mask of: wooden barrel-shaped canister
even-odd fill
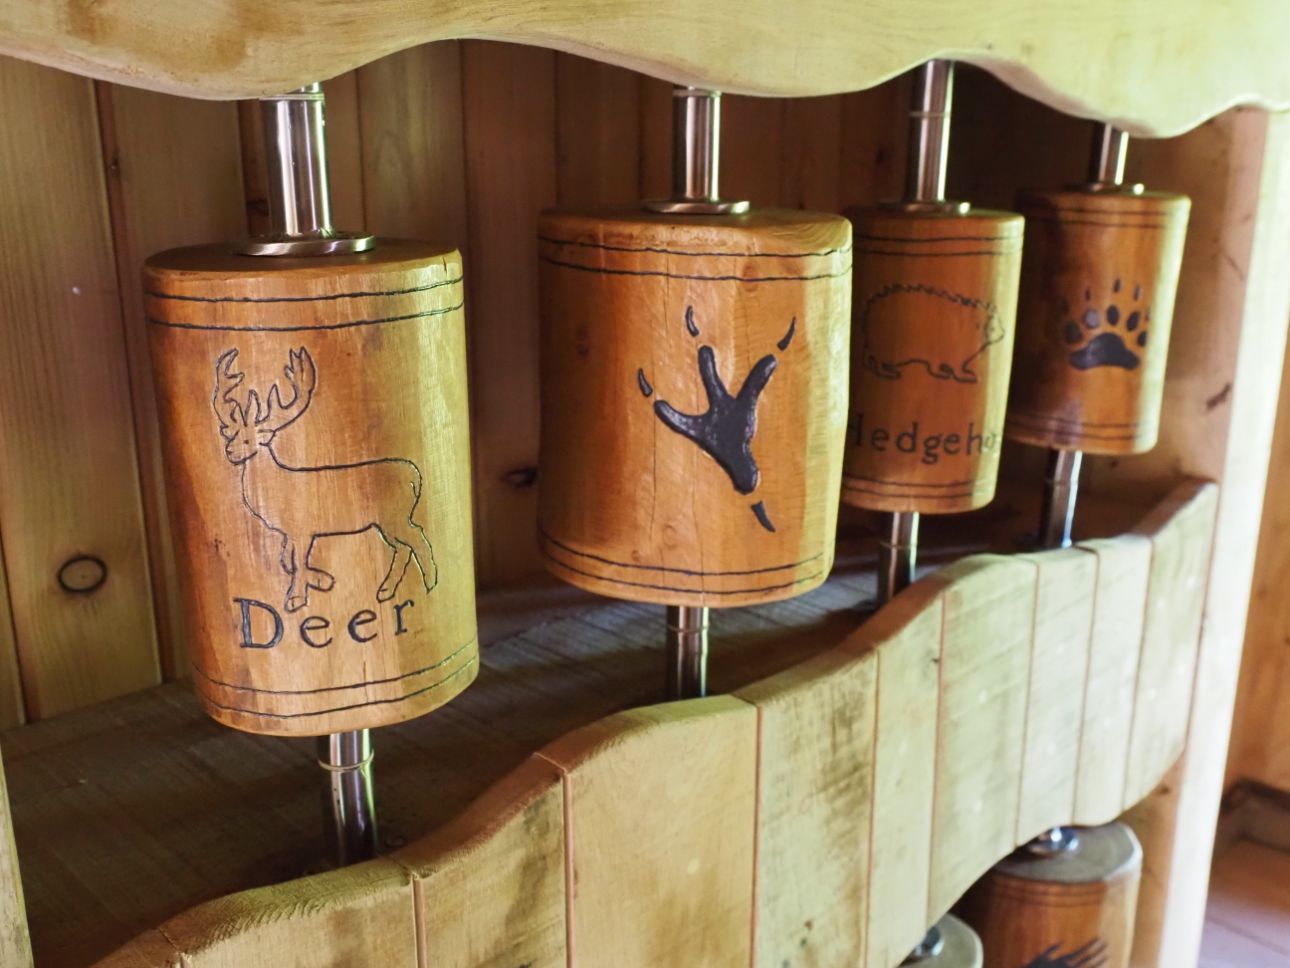
[[[1133,832],[1120,822],[1093,828],[1078,828],[1079,844],[1074,850],[1045,857],[1021,849],[999,864],[971,889],[961,905],[960,915],[979,933],[984,951],[984,968],[1053,968],[1057,966],[1082,966],[1088,968],[1128,968],[1143,852]]]
[[[1008,437],[1034,445],[1104,454],[1131,454],[1149,450],[1156,443],[1171,323],[1190,205],[1186,196],[1154,193],[1071,191],[1023,193],[1018,205],[1027,220],[1014,370],[1006,429]]]
[[[477,671],[462,269],[459,253],[418,242],[382,240],[367,254],[310,258],[252,257],[216,245],[168,251],[148,260],[144,269],[145,302],[162,428],[169,504],[177,542],[195,687],[209,715],[229,726],[260,733],[318,735],[405,721],[444,704],[471,683]]]
[[[855,228],[855,255],[850,418],[845,455],[842,499],[851,505],[886,512],[954,513],[988,504],[995,491],[1010,373],[1023,224],[1020,215],[996,211],[906,208],[894,206],[848,211]]]
[[[730,606],[777,600],[805,592],[822,583],[832,566],[846,405],[851,260],[850,225],[837,215],[761,210],[742,216],[666,216],[631,210],[590,213],[547,212],[540,223],[542,405],[539,480],[539,541],[548,570],[567,582],[611,597],[688,606]]]

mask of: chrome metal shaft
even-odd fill
[[[916,567],[919,520],[918,512],[899,512],[886,515],[887,532],[880,538],[879,555],[879,604],[885,604],[914,581]]]
[[[324,810],[328,850],[335,864],[341,867],[374,857],[377,849],[377,828],[372,781],[372,765],[373,753],[369,729],[320,736],[317,740],[318,763],[327,773],[327,785],[324,789]]]
[[[271,230],[274,235],[297,238],[328,237],[333,231],[327,170],[324,106],[324,95],[320,84],[315,83],[283,95],[263,98],[260,102],[263,121]]]
[[[1098,124],[1091,147],[1089,173],[1091,182],[1096,185],[1118,186],[1124,183],[1128,144],[1128,133],[1109,124]]]
[[[954,63],[946,60],[931,60],[914,70],[914,85],[910,116],[905,198],[907,202],[939,203],[945,200],[945,187],[951,122]]]
[[[721,92],[689,87],[675,87],[674,92],[672,177],[674,198],[678,200],[716,202],[720,199],[719,188]]]
[[[666,681],[667,697],[674,700],[703,697],[707,695],[707,669],[709,609],[704,607],[666,606],[666,656],[667,660]]]
[[[911,966],[920,964],[936,958],[943,951],[945,943],[938,923],[929,928],[923,939],[919,943],[901,963],[901,966]]]
[[[1046,549],[1065,548],[1072,544],[1072,528],[1078,492],[1079,475],[1082,462],[1082,451],[1053,449],[1049,453],[1042,500],[1039,539],[1041,547]]]

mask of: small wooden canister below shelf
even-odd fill
[[[1006,431],[1009,438],[1040,446],[1105,454],[1129,454],[1147,451],[1156,443],[1172,317],[1190,205],[1187,197],[1157,193],[1062,191],[1026,193],[1018,200],[1026,222],[1016,355]]]
[[[838,215],[759,210],[747,215],[657,215],[630,209],[589,213],[547,212],[540,223],[542,334],[542,410],[539,514],[540,548],[550,571],[565,581],[611,597],[688,606],[730,606],[777,600],[805,592],[823,582],[832,565],[846,404],[851,268],[850,225]]]
[[[262,734],[319,735],[396,723],[426,713],[462,692],[477,673],[461,262],[458,253],[420,243],[381,240],[373,251],[357,255],[304,258],[246,256],[220,245],[174,250],[147,260],[144,282],[174,532],[177,536],[196,690],[210,715],[226,725]]]
[[[848,212],[855,226],[855,282],[850,421],[845,458],[843,501],[877,511],[943,513],[971,510],[987,504],[994,494],[1007,396],[1022,240],[1022,217],[1011,213],[976,210],[963,214],[952,208],[881,207]]]
[[[984,968],[1128,968],[1142,859],[1141,849],[1131,829],[1117,822],[1094,828],[1079,828],[1080,845],[1072,851],[1045,857],[1020,850],[994,868],[967,893],[959,913],[979,933],[984,951]]]

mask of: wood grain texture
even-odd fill
[[[232,895],[200,906],[166,922],[158,930],[181,952],[183,968],[239,968],[259,964],[296,968],[314,968],[323,956],[327,964],[413,966],[418,962],[415,908],[410,874],[391,859],[382,859],[269,887]]]
[[[1157,439],[1171,324],[1190,203],[1185,197],[1158,193],[1072,191],[1021,193],[1017,207],[1027,220],[1018,314],[1016,364],[1009,399],[1006,432],[1010,438],[1038,446],[1080,450],[1098,454],[1130,454],[1151,450]]]
[[[212,717],[237,728],[286,735],[317,735],[402,721],[445,704],[470,684],[478,669],[470,500],[462,270],[459,253],[425,243],[382,241],[369,254],[296,259],[237,255],[223,245],[171,250],[146,261],[144,287],[165,443],[167,471],[191,625],[195,684]]]
[[[1052,816],[1069,814],[1073,809],[1077,780],[1077,764],[1085,722],[1084,711],[1085,690],[1078,687],[1087,684],[1096,598],[1097,560],[1078,548],[1038,555],[1025,556],[1037,569],[1035,616],[1026,703],[1025,740],[1015,840],[1022,843],[1046,829]]]
[[[16,845],[14,839],[11,808],[2,764],[0,764],[0,964],[14,968],[31,967],[32,955]]]
[[[877,707],[877,655],[868,648],[867,627],[849,639],[848,645],[734,694],[757,708],[761,768],[758,774],[756,876],[758,887],[754,925],[754,964],[818,966],[863,965],[865,925],[855,914],[865,908],[872,838],[873,766]]]
[[[984,556],[948,566],[936,578],[945,583],[937,747],[927,924],[944,914],[986,867],[1015,847],[1025,738],[1027,681],[1030,671],[1037,570],[1028,563]]]
[[[1078,547],[1096,556],[1096,577],[1086,685],[1081,698],[1083,712],[1078,754],[1074,816],[1076,823],[1091,826],[1107,823],[1122,812],[1132,718],[1142,640],[1144,613],[1137,605],[1146,601],[1151,557],[1151,540],[1143,536],[1124,535],[1117,539],[1081,542]]]
[[[1135,907],[1142,865],[1142,850],[1130,829],[1123,824],[1117,823],[1079,830],[1080,843],[1072,852],[1051,857],[1040,857],[1019,851],[993,868],[966,896],[959,912],[981,937],[985,968],[1012,968],[1044,963],[1096,965],[1100,968],[1129,968]]]
[[[646,968],[662,964],[741,965],[749,963],[752,927],[758,743],[756,709],[732,697],[713,697],[623,713],[574,733],[547,747],[541,754],[563,771],[567,812],[570,956],[576,963]]]
[[[537,968],[564,968],[567,964],[564,794],[558,769],[536,755],[477,800],[467,812],[435,833],[392,856],[412,873],[418,926],[420,963],[442,968],[510,968],[522,964]]]
[[[843,477],[843,501],[870,510],[948,513],[979,508],[992,499],[996,485],[1011,362],[1023,222],[1016,214],[976,210],[965,215],[884,208],[847,210],[855,228],[855,279],[850,411]]]
[[[552,52],[532,48],[474,43],[462,46],[462,63],[467,191],[470,211],[469,250],[478,259],[470,275],[473,454],[479,567],[483,585],[502,584],[541,573],[534,529],[538,451],[538,266],[532,252],[539,211],[555,202],[557,196],[555,62]]]
[[[0,407],[7,416],[0,434],[0,528],[28,716],[36,718],[157,683],[159,669],[122,320],[100,155],[93,84],[19,61],[0,61],[0,93],[17,107],[0,146],[0,197],[6,198],[0,225],[7,277],[23,281],[0,291]],[[58,573],[71,559],[98,558],[106,568],[103,584],[79,594],[60,588]],[[57,191],[31,191],[46,179]]]
[[[510,0],[485,7],[459,0],[424,7],[410,0],[340,3],[319,11],[299,0],[269,12],[257,7],[214,7],[191,11],[160,11],[140,0],[93,12],[7,0],[0,10],[0,51],[113,80],[201,97],[243,97],[291,89],[415,44],[450,38],[487,37],[583,53],[679,82],[748,93],[790,95],[826,94],[867,88],[944,52],[987,68],[1023,92],[1069,112],[1113,120],[1137,133],[1175,134],[1237,102],[1290,106],[1290,86],[1279,70],[1279,50],[1273,39],[1284,12],[1273,0],[1248,0],[1237,16],[1217,18],[1202,0],[1168,4],[1160,0],[1128,7],[1097,0],[1073,4],[1047,0],[1020,10],[1007,0],[920,5],[884,0],[858,8],[816,0],[795,6],[790,29],[784,29],[781,9],[766,0],[750,6],[728,0],[697,7],[682,1],[602,0],[593,5]]]
[[[762,209],[743,216],[667,216],[626,209],[544,212],[540,225],[543,390],[538,529],[544,565],[560,579],[607,596],[656,603],[730,606],[789,598],[818,586],[831,568],[836,530],[839,460],[845,429],[845,378],[849,340],[850,226],[840,216]]]
[[[169,524],[152,368],[147,349],[147,328],[138,281],[144,258],[162,249],[217,239],[232,239],[246,234],[237,113],[232,104],[197,102],[121,86],[99,85],[98,100],[117,273],[124,323],[136,446],[138,450],[149,559],[163,673],[171,679],[188,670],[182,599]],[[159,141],[168,145],[165,151],[155,150]]]

